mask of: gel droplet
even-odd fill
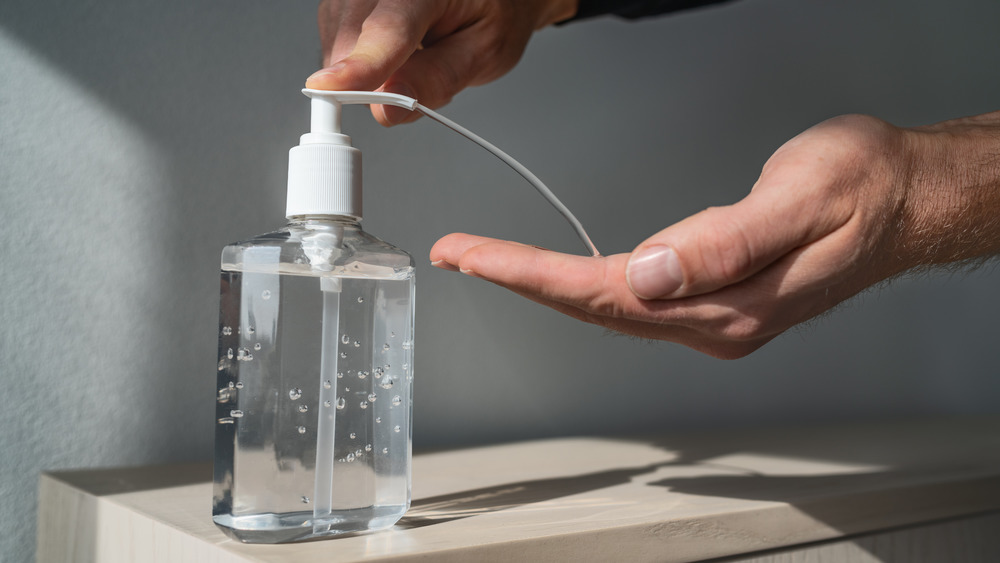
[[[254,334],[255,330],[256,329],[252,326],[248,326],[247,329],[247,334],[251,334],[250,335]]]
[[[298,426],[297,430],[299,434],[303,434],[306,433],[307,430],[305,426]]]
[[[262,346],[259,342],[254,345],[254,350],[257,351],[261,350]]]
[[[358,371],[357,375],[359,379],[364,379],[368,376],[369,372],[365,371]]]
[[[337,377],[338,379],[342,379],[344,375],[344,373],[342,372],[337,372],[336,378]]]
[[[363,456],[363,451],[360,449],[359,449],[355,451],[355,454],[358,459],[359,458]]]
[[[402,401],[401,400],[401,396],[397,395],[393,397],[392,402],[393,405],[396,406],[400,405]]]
[[[288,395],[291,400],[297,400],[302,397],[302,393],[301,389],[297,388],[293,388],[289,391]]]
[[[223,418],[219,418],[217,422],[220,424],[234,424],[235,420],[231,417],[225,417]]]
[[[401,431],[401,427],[398,425],[396,426],[394,426],[393,431],[397,433],[398,433]]]
[[[373,450],[372,444],[366,444],[365,449],[366,452],[369,452]]]
[[[380,379],[384,372],[381,367],[375,367],[373,371],[374,377],[376,379]]]
[[[339,397],[337,401],[336,409],[344,409],[346,405],[346,402],[344,397]]]
[[[244,416],[244,414],[242,410],[231,410],[230,412],[230,416],[234,418],[240,418]]]
[[[249,361],[253,360],[253,355],[248,353],[245,357],[246,362],[247,361]]]
[[[330,407],[332,403],[331,402],[330,400],[326,400],[323,402],[323,406],[326,407]]]
[[[228,387],[231,389],[235,388],[235,383],[231,381],[228,383]]]
[[[368,396],[368,401],[373,403],[374,402],[376,401],[377,397],[375,393],[370,393]]]
[[[303,413],[307,412],[308,410],[308,405],[302,404],[297,407],[298,412]]]
[[[330,389],[332,388],[332,384],[331,380],[326,380],[325,382],[324,380],[323,387],[325,389]]]
[[[390,345],[387,343],[386,342],[383,346],[383,351],[386,351],[390,349]]]
[[[347,358],[347,353],[345,352],[341,352],[339,355],[341,359],[343,359]]]
[[[348,436],[352,439],[356,439],[356,433],[353,432]]]
[[[227,354],[228,359],[233,359],[234,355],[234,352],[232,348],[229,348]]]
[[[360,341],[356,340],[353,342],[353,346],[356,348],[360,347]]]
[[[393,387],[394,383],[394,382],[393,378],[386,376],[380,384],[381,387],[385,389],[389,389]]]
[[[242,382],[238,382],[235,384],[235,388],[237,389],[241,389],[244,387],[244,383]]]
[[[271,296],[271,292],[268,290],[263,290],[261,296],[263,300],[269,300]]]
[[[359,303],[363,303],[364,302],[364,298],[361,296],[360,295],[357,299],[358,304]]]
[[[375,422],[377,423],[381,423],[382,420],[381,417],[376,417]]]
[[[354,453],[349,453],[346,457],[346,461],[348,462],[352,462],[355,460],[355,456]]]
[[[361,401],[359,405],[361,407],[359,408],[366,409],[368,406],[368,402],[366,401]]]
[[[223,326],[222,333],[223,335],[227,336],[232,334],[232,328],[228,326],[224,327]]]
[[[226,363],[225,359],[220,359],[218,366],[218,371],[222,371],[226,368]]]
[[[301,502],[304,504],[306,504],[310,503],[310,498],[306,496],[302,496],[301,498]]]
[[[384,454],[388,454],[388,449],[389,448],[385,447],[382,449],[382,453]]]
[[[341,342],[344,344],[348,344],[350,343],[350,339],[349,335],[345,334],[341,336]]]
[[[394,331],[389,333],[391,338],[395,338],[396,334]]]

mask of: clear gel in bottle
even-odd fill
[[[243,542],[280,543],[391,527],[410,506],[410,485],[414,304],[414,262],[409,254],[361,230],[360,154],[339,131],[340,103],[333,97],[313,95],[312,131],[290,152],[287,225],[280,230],[227,246],[222,253],[213,520],[225,533]]]

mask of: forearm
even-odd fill
[[[902,226],[902,250],[914,266],[935,265],[977,260],[1000,254],[1000,111],[976,116],[948,121],[907,131],[912,157],[909,193],[907,197],[905,222]]]

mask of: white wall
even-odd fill
[[[0,340],[0,560],[29,560],[33,552],[34,488],[39,470],[207,459],[211,454],[219,249],[228,242],[272,229],[282,222],[286,152],[308,125],[308,106],[296,90],[320,59],[312,2],[5,1],[0,9]],[[365,157],[366,228],[416,254],[419,265],[415,442],[418,447],[547,436],[881,417],[998,412],[1000,357],[993,320],[1000,307],[993,267],[963,276],[930,275],[866,296],[741,360],[724,363],[669,344],[638,342],[583,325],[478,280],[430,268],[425,255],[443,233],[462,231],[511,238],[572,252],[581,250],[570,230],[517,175],[433,122],[383,130],[358,108],[345,121]],[[733,202],[748,191],[762,163],[781,142],[822,119],[846,112],[870,113],[907,126],[1000,108],[1000,47],[995,34],[1000,5],[989,0],[903,2],[746,0],[725,7],[635,24],[606,19],[548,30],[534,39],[521,65],[504,80],[461,94],[444,112],[507,149],[544,178],[582,220],[604,253],[626,251],[656,230],[705,207]]]

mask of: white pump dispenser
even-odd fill
[[[358,91],[334,91],[303,89],[303,93],[311,98],[311,131],[301,137],[299,145],[289,151],[288,187],[286,217],[317,215],[344,215],[360,220],[362,216],[362,182],[361,153],[351,145],[350,137],[341,133],[341,112],[343,104],[373,104],[390,105],[420,112],[476,143],[502,160],[528,181],[571,225],[594,257],[600,255],[579,221],[534,174],[500,149],[458,124],[420,104],[415,99],[393,93]]]
[[[358,219],[362,219],[362,168],[360,151],[352,146],[350,137],[341,133],[341,113],[343,104],[391,104],[411,110],[415,109],[416,100],[396,94],[373,92],[331,91],[304,89],[303,93],[311,98],[311,131],[301,136],[299,145],[289,150],[288,187],[286,217],[314,215],[345,215]]]

